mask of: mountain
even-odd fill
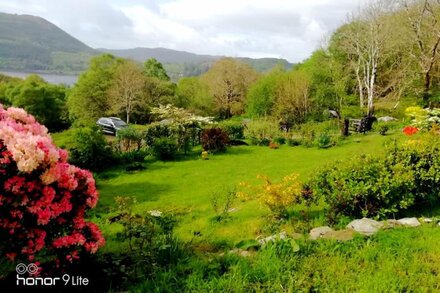
[[[200,55],[188,52],[161,48],[138,48],[121,50],[101,49],[93,49],[67,33],[43,18],[29,15],[6,14],[0,12],[0,70],[37,71],[54,73],[78,73],[85,70],[91,57],[101,53],[109,53],[119,57],[130,58],[142,63],[151,58],[155,58],[162,63],[172,79],[176,80],[184,76],[197,76],[207,71],[215,61],[225,56]],[[264,72],[279,64],[287,69],[294,65],[283,59],[269,58],[254,59],[250,58],[235,58],[249,64],[259,71]]]
[[[113,55],[124,58],[129,58],[140,62],[144,62],[150,58],[154,58],[163,64],[169,75],[174,79],[184,76],[197,76],[207,71],[214,62],[226,56],[200,55],[188,52],[161,48],[138,48],[117,50],[113,49],[104,49],[100,48],[99,51],[112,54]],[[278,65],[280,65],[286,69],[290,69],[293,65],[284,59],[270,58],[260,58],[256,59],[243,57],[236,57],[235,59],[248,64],[253,67],[258,71],[263,72],[267,71]]]
[[[42,18],[29,15],[21,15],[0,13],[0,68],[12,70],[49,71],[62,72],[78,72],[84,70],[87,66],[88,61],[92,55],[100,53],[68,34],[53,24]]]

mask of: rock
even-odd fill
[[[413,217],[414,218],[407,218],[399,219],[398,222],[402,225],[408,227],[417,227],[421,225],[417,218]]]
[[[389,122],[397,120],[396,118],[390,116],[386,116],[384,117],[379,117],[378,120],[377,118],[378,122]]]
[[[365,218],[361,219],[355,220],[349,223],[346,227],[347,229],[351,229],[361,234],[368,236],[375,234],[378,230],[384,226],[384,224],[380,222],[371,219]]]
[[[316,240],[324,235],[329,232],[334,231],[333,229],[327,226],[322,226],[324,227],[318,227],[311,230],[309,234],[311,240]]]
[[[431,223],[434,221],[430,218],[422,218],[422,220],[421,218],[422,222],[427,223]]]
[[[385,229],[389,229],[397,227],[402,225],[398,221],[394,219],[389,219],[384,221],[381,223],[383,223],[383,227],[381,228]]]
[[[323,239],[329,239],[341,241],[349,241],[353,239],[355,234],[355,231],[350,229],[345,229],[347,230],[331,231],[330,231],[326,233],[323,235],[322,236]]]
[[[277,240],[282,240],[287,238],[287,234],[284,230],[283,232],[265,238],[259,239],[257,237],[257,241],[262,245],[263,245],[269,242],[275,242]]]

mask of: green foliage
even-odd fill
[[[328,206],[327,216],[330,221],[337,221],[341,216],[360,217],[384,217],[402,212],[412,207],[426,203],[433,203],[439,200],[440,190],[438,186],[439,179],[432,175],[440,171],[440,161],[435,154],[440,150],[440,145],[438,137],[424,137],[424,141],[411,141],[402,145],[394,145],[387,148],[387,157],[361,156],[344,163],[339,162],[319,172],[314,179],[314,188],[315,196],[323,197]]]
[[[175,158],[178,152],[178,146],[176,140],[172,138],[168,137],[161,137],[154,140],[152,145],[151,146],[152,154],[159,159],[165,161],[176,159]]]
[[[187,109],[192,112],[199,115],[213,115],[213,98],[209,92],[209,87],[198,78],[196,77],[185,77],[178,80],[176,92],[177,99],[174,104],[178,107],[181,107]]]
[[[80,75],[75,87],[71,91],[68,97],[68,104],[69,114],[72,120],[74,120],[76,125],[83,125],[92,124],[96,122],[98,118],[104,116],[110,108],[110,102],[108,98],[108,91],[112,85],[115,72],[117,67],[121,60],[109,54],[104,54],[91,59],[89,69]]]
[[[251,144],[256,145],[262,145],[266,146],[275,138],[280,136],[279,124],[274,121],[266,119],[260,119],[258,120],[253,120],[247,124],[244,132],[246,139],[250,140]]]
[[[138,151],[142,148],[145,135],[143,131],[130,126],[118,130],[117,135],[117,147],[118,151],[123,152],[127,152],[135,150]]]
[[[161,63],[154,58],[151,58],[144,62],[144,72],[145,76],[149,77],[153,77],[164,81],[169,81],[170,79],[166,72]]]
[[[326,132],[322,132],[316,139],[316,143],[319,149],[320,148],[327,148],[331,147],[332,139],[331,141],[331,136]]]
[[[221,121],[218,125],[219,128],[228,133],[230,141],[231,140],[240,140],[245,138],[244,135],[245,125],[241,122],[239,122],[231,120],[224,120],[226,121]]]
[[[385,136],[389,130],[389,126],[386,124],[379,124],[378,126],[377,124],[378,131],[381,135]]]
[[[57,131],[66,129],[69,125],[66,102],[67,89],[63,86],[53,85],[49,84],[36,75],[30,75],[24,81],[10,83],[9,86],[5,92],[5,96],[12,106],[23,108],[29,113],[35,116],[35,117],[40,123],[45,125],[50,131]]]
[[[70,143],[71,147],[69,150],[70,153],[69,162],[77,166],[95,171],[104,169],[114,163],[114,158],[113,151],[103,135],[98,128],[94,126],[95,127],[84,127],[75,129],[72,135],[72,142]]]
[[[226,150],[226,147],[228,143],[229,139],[228,133],[224,131],[220,128],[207,128],[202,131],[201,136],[201,142],[202,146],[205,151],[218,152],[222,152]]]
[[[215,220],[219,222],[227,221],[230,217],[230,212],[237,196],[235,188],[219,188],[211,194],[210,198],[210,202],[213,209],[216,215]]]
[[[246,112],[248,116],[255,117],[263,117],[267,116],[271,114],[277,97],[276,94],[276,90],[277,84],[279,80],[283,73],[279,68],[276,68],[268,74],[259,79],[255,84],[250,87],[247,95],[246,106]]]

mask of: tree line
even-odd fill
[[[330,36],[326,45],[312,53],[309,58],[288,71],[279,66],[263,74],[259,73],[250,66],[231,58],[220,59],[205,73],[196,77],[183,77],[176,83],[171,82],[161,63],[154,59],[149,59],[143,64],[106,54],[94,57],[91,61],[88,70],[81,74],[76,84],[72,88],[50,85],[34,75],[23,81],[0,76],[0,103],[23,107],[38,118],[52,130],[59,130],[71,124],[82,125],[93,123],[101,116],[118,116],[130,123],[148,123],[151,119],[151,109],[160,105],[172,104],[198,115],[228,119],[234,116],[246,116],[250,118],[270,117],[287,128],[311,120],[323,120],[331,109],[340,117],[370,115],[374,112],[376,102],[382,99],[391,99],[397,103],[402,96],[412,98],[424,106],[434,106],[440,102],[439,76],[440,12],[440,0],[374,0],[349,16],[347,21]]]

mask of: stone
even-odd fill
[[[327,226],[322,226],[324,227],[318,227],[311,230],[309,234],[311,240],[316,240],[324,235],[329,232],[334,231],[333,229]]]
[[[379,117],[378,120],[377,118],[378,122],[389,122],[397,120],[396,118],[390,116],[386,116],[384,117]]]
[[[425,223],[431,223],[434,221],[430,218],[422,218],[421,221]]]
[[[269,242],[274,242],[278,240],[282,240],[287,238],[287,233],[284,231],[281,232],[281,233],[266,237],[267,238],[258,239],[257,237],[257,241],[262,245],[263,245]]]
[[[402,225],[408,227],[417,227],[421,225],[417,218],[413,217],[414,218],[407,218],[399,219],[398,222]]]
[[[326,233],[323,235],[322,236],[323,239],[330,239],[340,241],[349,241],[353,239],[355,235],[355,231],[350,229],[345,229],[347,230],[330,231]]]
[[[371,219],[365,218],[361,219],[358,219],[351,222],[346,226],[347,229],[351,229],[363,235],[370,236],[374,234],[380,229],[384,226],[384,224],[380,222]]]
[[[381,223],[383,223],[383,227],[381,228],[385,229],[389,229],[397,227],[402,225],[398,221],[394,219],[389,219],[384,221]]]

